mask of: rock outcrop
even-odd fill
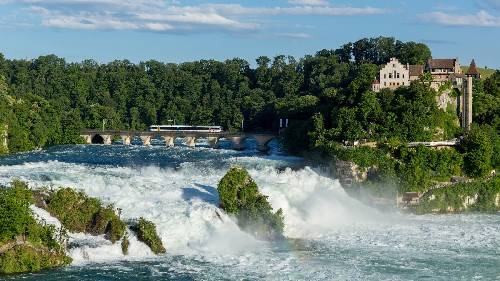
[[[252,234],[258,238],[268,240],[282,238],[284,228],[283,215],[281,209],[274,213],[272,207],[265,196],[260,193],[256,184],[245,169],[241,167],[232,167],[221,180],[218,185],[218,190],[220,198],[220,207],[227,213],[233,216],[237,219],[237,223],[241,229]]]

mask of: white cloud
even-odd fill
[[[277,33],[276,35],[280,37],[292,38],[299,39],[305,39],[313,37],[309,34],[305,33]]]
[[[26,0],[0,0],[0,3],[11,1],[29,8],[24,10],[31,14],[37,16],[43,26],[58,28],[83,29],[115,29],[148,30],[162,32],[181,30],[210,30],[235,32],[262,29],[264,25],[263,22],[270,22],[263,17],[269,16],[288,15],[296,16],[303,15],[326,16],[348,16],[382,14],[388,11],[384,9],[369,7],[338,6],[330,4],[327,0],[288,0],[289,5],[279,6],[246,6],[239,4],[222,4],[208,3],[196,5],[183,5],[176,0]],[[288,37],[303,38],[308,37],[303,33],[285,33],[281,35],[289,34]]]
[[[362,8],[347,6],[316,6],[306,5],[287,7],[247,7],[237,4],[206,4],[195,8],[200,8],[211,9],[219,11],[222,13],[234,15],[279,15],[283,14],[292,15],[309,15],[332,16],[349,16],[364,15],[383,14],[389,12],[386,9],[370,7],[362,7]],[[192,9],[196,7],[188,7]]]
[[[302,5],[321,6],[324,6],[329,5],[329,2],[325,0],[291,0],[287,1],[291,4]]]
[[[420,18],[428,22],[436,23],[448,26],[463,26],[486,27],[500,27],[500,17],[492,15],[484,10],[482,10],[474,14],[458,15],[443,13],[445,12],[434,12],[421,15]]]

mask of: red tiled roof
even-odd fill
[[[473,59],[468,70],[466,74],[469,75],[479,75],[479,71],[477,69],[476,64],[474,59]]]
[[[430,59],[428,62],[429,68],[433,69],[434,68],[438,68],[451,69],[455,68],[455,65],[456,59]]]
[[[410,65],[409,68],[409,75],[412,76],[420,76],[424,71],[424,65]]]
[[[465,74],[461,73],[452,73],[451,75],[450,73],[450,78],[465,78],[466,76]]]

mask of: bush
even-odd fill
[[[479,180],[467,183],[462,183],[433,190],[424,195],[419,204],[411,209],[416,213],[421,214],[437,212],[438,213],[479,211],[480,212],[496,212],[500,211],[500,206],[497,201],[497,196],[500,196],[500,175],[488,180]],[[467,206],[467,200],[472,198],[474,198],[474,202]]]
[[[68,265],[72,262],[71,258],[66,256],[63,252],[57,252],[51,251],[41,248],[36,248],[26,245],[20,245],[12,248],[0,255],[0,274],[6,274],[30,272],[34,272],[46,269],[49,269]]]
[[[138,240],[143,242],[151,248],[152,252],[156,254],[165,253],[166,251],[158,234],[157,235],[156,227],[154,223],[145,219],[141,217],[136,225],[131,228],[135,232],[138,237]]]
[[[0,243],[13,239],[17,236],[25,233],[28,226],[36,224],[36,222],[29,207],[31,202],[29,200],[29,191],[18,186],[9,188],[0,187]]]
[[[44,224],[36,221],[30,208],[33,201],[31,192],[24,183],[15,180],[10,187],[0,187],[0,247],[3,251],[0,255],[0,274],[5,274],[37,271],[50,268],[66,265],[71,263],[71,259],[65,255],[63,246],[57,240],[54,226]]]
[[[238,225],[244,230],[253,234],[258,238],[267,239],[274,239],[283,237],[284,224],[282,210],[280,209],[275,213],[272,212],[272,208],[267,199],[267,197],[259,193],[258,188],[256,184],[245,169],[240,167],[232,167],[228,172],[221,180],[218,185],[218,190],[220,198],[220,207],[227,213],[236,217]]]
[[[492,169],[493,146],[492,145],[491,140],[487,132],[479,126],[473,125],[464,137],[461,143],[461,148],[465,155],[464,160],[464,168],[466,173],[470,176],[476,178],[484,177],[490,173]]]
[[[128,251],[130,243],[128,237],[128,235],[125,235],[122,240],[121,245],[123,255],[128,255]]]
[[[113,209],[112,205],[104,207],[98,199],[89,197],[82,192],[78,192],[70,188],[62,188],[48,196],[46,204],[46,208],[52,215],[60,220],[63,226],[71,232],[78,232],[89,233],[93,235],[100,235],[105,234],[106,239],[114,243],[121,239],[124,235],[126,226],[120,219]]]

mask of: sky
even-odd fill
[[[467,65],[473,57],[480,67],[500,68],[500,0],[435,0],[385,1],[363,0],[350,1],[324,0],[243,0],[235,1],[213,0],[204,1],[164,0],[0,0],[0,52],[10,59],[32,59],[41,55],[54,54],[73,62],[91,59],[104,63],[118,59],[126,59],[137,62],[153,59],[165,62],[180,62],[207,59],[222,60],[237,57],[245,59],[253,64],[258,56],[292,55],[299,58],[323,49],[335,49],[345,43],[367,37],[391,36],[403,41],[414,41],[429,44],[435,58],[451,58],[458,57],[463,65]]]

